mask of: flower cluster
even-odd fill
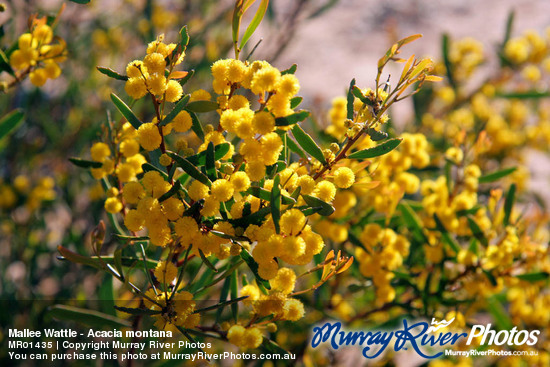
[[[410,243],[404,236],[396,234],[392,229],[384,229],[376,224],[368,224],[362,231],[360,238],[365,250],[360,247],[356,249],[356,257],[360,265],[359,269],[362,275],[366,277],[371,278],[376,288],[376,302],[380,306],[393,301],[395,299],[396,293],[390,283],[394,276],[392,271],[396,270],[402,266],[404,258],[408,257]]]
[[[172,102],[178,101],[181,97],[183,92],[181,84],[177,80],[173,79],[176,73],[172,74],[173,67],[181,63],[185,54],[176,50],[177,45],[173,43],[167,44],[163,43],[164,36],[159,36],[156,41],[149,43],[147,47],[147,54],[143,60],[136,60],[129,63],[126,68],[128,79],[125,85],[125,89],[128,94],[135,99],[139,99],[143,97],[148,93],[159,98],[161,101]],[[170,68],[167,77],[166,73],[167,63]]]
[[[58,37],[54,37],[52,28],[46,22],[46,18],[42,18],[33,20],[30,31],[21,35],[18,40],[18,48],[11,53],[9,60],[11,66],[14,70],[17,79],[21,79],[28,74],[31,82],[38,87],[43,86],[48,79],[55,79],[59,77],[61,73],[59,63],[63,62],[66,58],[66,46],[64,40]],[[54,40],[58,42],[53,43]]]
[[[239,60],[230,59],[216,61],[212,66],[213,84],[214,91],[221,95],[216,99],[221,110],[219,128],[239,137],[242,141],[238,151],[243,157],[246,163],[245,171],[252,181],[257,181],[265,176],[265,167],[276,163],[283,148],[283,142],[278,133],[275,118],[288,116],[294,112],[291,105],[291,100],[298,92],[300,87],[297,78],[292,74],[288,73],[283,75],[279,70],[264,61],[257,61],[247,64]],[[244,96],[247,90],[257,96],[257,106],[252,106],[252,102]],[[206,137],[205,144],[215,138],[214,132],[212,137]]]
[[[348,142],[321,149],[299,125],[310,113],[296,109],[302,99],[296,95],[301,88],[292,68],[281,71],[265,61],[244,62],[237,59],[217,60],[211,67],[215,97],[201,89],[185,95],[183,87],[190,73],[174,70],[183,60],[188,39],[184,27],[179,44],[164,44],[162,36],[148,45],[145,58],[128,63],[125,75],[115,75],[117,79],[126,79],[125,90],[134,100],[150,96],[155,113],[150,122],[142,122],[119,96],[112,95],[112,100],[128,121],[119,127],[111,126],[105,140],[94,144],[90,149],[91,161],[78,161],[80,165],[91,168],[91,174],[104,185],[105,210],[110,213],[120,236],[136,246],[151,245],[150,250],[141,249],[144,257],[156,247],[160,258],[149,277],[151,287],[141,293],[144,304],[153,315],[159,328],[184,330],[196,328],[204,312],[196,307],[195,297],[225,278],[220,306],[224,304],[223,294],[231,285],[232,299],[236,298],[239,281],[242,305],[253,307],[247,318],[235,316],[233,325],[212,330],[241,348],[257,348],[263,341],[263,329],[274,330],[274,321],[297,321],[305,317],[305,306],[295,296],[308,290],[297,290],[297,269],[316,261],[309,273],[323,269],[323,276],[309,289],[316,289],[336,275],[349,269],[353,262],[351,257],[330,251],[323,262],[318,262],[326,241],[317,231],[331,238],[347,239],[347,228],[339,222],[320,225],[319,217],[345,218],[361,194],[372,187],[374,172],[365,171],[365,163],[346,157],[375,150],[375,157],[384,154],[372,141],[385,137],[381,127],[388,121],[387,109],[412,83],[430,80],[431,62],[409,60],[397,89],[388,93],[382,88],[353,90],[353,111],[338,111],[333,115],[352,114],[353,120],[344,121],[345,129],[338,130]],[[384,280],[376,274],[376,286],[387,301],[393,300],[390,272],[400,267],[410,244],[403,237],[379,227],[380,239],[367,244]],[[393,157],[392,173],[380,170],[385,177],[407,187],[406,192],[415,192],[418,186],[402,171],[427,164],[426,143],[412,135],[403,158]],[[191,282],[184,285],[185,269],[194,258],[212,270],[224,269],[223,276],[209,284]],[[243,261],[255,279],[251,282],[235,277]],[[215,123],[202,126],[199,115],[207,112]],[[391,49],[393,54],[413,37]],[[361,262],[368,263],[367,253],[360,253]],[[123,275],[110,268],[106,268],[118,279]],[[302,158],[293,162],[293,151]],[[315,227],[309,224],[310,217],[316,221]],[[380,63],[379,70],[387,63],[388,59]],[[335,118],[335,127],[343,122]],[[116,224],[121,219],[125,228]]]
[[[55,199],[56,195],[54,188],[54,180],[48,176],[40,177],[35,185],[32,185],[31,178],[25,175],[17,175],[11,183],[3,182],[0,178],[0,208],[5,209],[10,209],[20,204],[24,204],[24,207],[31,211],[35,211],[42,203]]]
[[[173,294],[167,291],[156,294],[153,289],[149,289],[144,295],[144,304],[149,310],[158,312],[158,314],[153,315],[156,327],[162,330],[166,330],[177,331],[177,327],[194,328],[200,323],[200,313],[194,313],[196,303],[192,300],[193,296],[190,292],[182,291]]]

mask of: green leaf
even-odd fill
[[[217,102],[204,100],[199,100],[188,103],[186,107],[186,110],[199,113],[208,112],[214,111],[218,109],[219,107]]]
[[[271,192],[271,211],[272,217],[276,232],[278,235],[280,232],[280,225],[279,223],[281,215],[280,209],[281,203],[281,191],[279,186],[280,182],[280,176],[276,175],[273,182],[273,186]]]
[[[262,223],[267,215],[270,214],[271,210],[269,206],[266,206],[255,212],[237,219],[232,219],[228,221],[235,226],[241,227],[245,227],[251,224],[256,224],[258,225]],[[243,210],[243,214],[245,211],[247,206],[245,204],[245,208]]]
[[[407,226],[413,233],[417,241],[422,242],[428,242],[423,232],[423,227],[420,219],[411,207],[405,202],[401,201],[399,205],[399,208],[403,216],[403,218]]]
[[[233,271],[234,272],[244,261],[244,260],[235,258],[236,261],[230,266],[226,269],[224,269],[224,272],[216,278],[212,280],[208,283],[200,288],[196,293],[200,293],[204,291],[206,289],[213,286],[218,283],[222,280],[227,279]],[[223,299],[225,300],[227,298],[227,294]],[[201,283],[199,284],[203,284],[205,283]]]
[[[238,301],[245,299],[244,297],[239,298],[238,295],[238,271],[236,268],[236,270],[232,272],[230,277],[231,289],[231,301],[234,303],[231,303],[231,307],[233,319],[234,323],[236,324],[238,320]]]
[[[301,192],[301,187],[299,186],[292,192],[291,197],[292,199],[297,200]]]
[[[195,70],[192,69],[187,72],[187,75],[180,80],[180,83],[182,86],[186,84],[193,75],[195,75]]]
[[[125,279],[122,264],[122,252],[125,246],[127,245],[118,246],[118,247],[115,251],[113,257],[115,267],[117,271],[120,275],[122,279]]]
[[[411,35],[402,39],[397,42],[398,49],[402,47],[402,46],[412,42],[422,37],[422,34],[413,34],[415,35]]]
[[[513,168],[509,168],[497,171],[481,176],[478,180],[479,183],[486,183],[493,182],[508,175],[512,173],[516,170],[516,167],[511,167]]]
[[[431,291],[431,288],[432,280],[434,272],[432,271],[433,272],[428,272],[428,274],[424,283],[424,289],[421,295],[423,303],[423,309],[426,313],[428,305]]]
[[[430,107],[431,102],[434,101],[434,88],[432,87],[432,83],[428,84],[425,84],[412,95],[412,100],[414,109],[415,123],[418,126],[420,126],[422,122],[422,118],[428,111]]]
[[[129,314],[134,315],[157,315],[162,313],[162,311],[160,310],[143,309],[139,308],[130,308],[124,307],[114,306],[116,310]]]
[[[302,121],[309,117],[310,114],[309,111],[302,110],[285,117],[280,117],[275,119],[275,122],[276,126],[288,126]]]
[[[22,122],[24,117],[24,113],[20,110],[16,109],[4,116],[0,120],[0,139],[4,138],[7,135],[15,129]]]
[[[479,255],[478,241],[474,238],[471,238],[469,248],[468,246],[468,251],[476,255],[476,256],[480,256]]]
[[[236,241],[250,241],[247,237],[243,236],[240,236],[230,235],[219,231],[213,230],[208,231],[212,234],[222,238],[228,239]]]
[[[230,277],[226,277],[220,291],[220,297],[219,304],[223,304],[226,301],[229,294],[231,283],[231,279]],[[225,304],[217,309],[216,316],[216,323],[219,323],[220,320],[222,315]]]
[[[504,217],[503,222],[506,227],[509,223],[511,213],[515,199],[516,185],[513,183],[510,187],[507,194],[505,199],[504,210]]]
[[[180,42],[183,46],[187,46],[189,41],[189,37],[187,27],[186,25],[181,28],[179,33],[181,38]]]
[[[270,353],[272,353],[280,355],[290,354],[289,352],[284,349],[275,342],[266,338],[264,338],[262,344],[262,348],[264,348]]]
[[[105,273],[102,281],[97,292],[97,299],[101,300],[98,306],[99,306],[98,311],[108,314],[112,316],[117,316],[115,308],[115,298],[113,288],[113,280],[114,278],[111,274]]]
[[[143,171],[147,172],[151,171],[155,171],[161,174],[161,175],[166,181],[168,178],[168,177],[167,173],[161,170],[157,167],[149,163],[143,163],[142,166]]]
[[[121,240],[128,241],[138,241],[149,240],[149,237],[147,236],[135,236],[116,234],[116,233],[112,235]]]
[[[4,51],[0,49],[0,72],[4,71],[8,73],[12,76],[15,77],[15,73],[12,68],[10,64],[9,65],[9,60]]]
[[[375,130],[377,129],[371,128],[367,128],[366,133],[367,131],[367,133],[373,141],[379,141],[388,138],[388,134],[385,132]]]
[[[477,223],[471,216],[467,216],[467,219],[469,227],[472,232],[472,233],[477,240],[481,242],[484,246],[488,246],[488,241],[483,232]]]
[[[72,2],[80,4],[86,4],[90,3],[91,0],[69,0]]]
[[[367,288],[364,284],[350,284],[347,288],[347,290],[351,293],[355,293],[363,291]]]
[[[215,165],[215,159],[214,146],[212,142],[209,142],[206,151],[205,163],[206,171],[207,175],[210,180],[215,181],[217,178],[217,173]]]
[[[160,197],[158,198],[158,202],[162,202],[173,196],[179,191],[181,186],[181,182],[176,180],[174,183],[174,184],[169,190],[169,191],[164,194]]]
[[[238,38],[240,25],[243,13],[242,8],[242,3],[236,2],[233,13],[232,20],[232,39],[235,51],[235,55],[236,59],[238,56],[238,52],[237,48],[238,42]]]
[[[348,156],[349,159],[365,159],[377,157],[388,153],[397,147],[402,142],[402,138],[394,138],[386,141],[374,147],[355,152]]]
[[[99,72],[109,77],[114,79],[119,80],[125,81],[129,79],[128,76],[119,74],[119,73],[109,68],[103,67],[99,67],[98,65],[97,69]]]
[[[355,78],[351,80],[347,95],[347,119],[352,120],[353,120],[354,114],[354,95],[353,90],[355,86],[356,82]]]
[[[515,277],[522,280],[531,282],[535,282],[539,281],[548,280],[550,275],[548,272],[535,272],[533,273],[529,273],[516,275]]]
[[[460,247],[453,237],[452,237],[446,229],[443,224],[438,217],[434,212],[433,217],[435,221],[437,230],[441,233],[443,241],[457,254],[459,253],[460,249]]]
[[[413,279],[411,275],[409,274],[397,271],[392,271],[396,278],[408,280],[412,280]]]
[[[230,148],[230,143],[222,143],[214,147],[214,159],[219,160],[225,156],[229,152]],[[207,151],[203,151],[197,154],[186,158],[189,162],[197,166],[202,166],[206,164],[206,157]]]
[[[184,211],[184,212],[182,216],[196,217],[199,213],[200,215],[200,211],[202,208],[204,203],[204,199],[200,199],[191,205],[191,207]]]
[[[132,111],[125,102],[120,99],[116,94],[112,93],[111,94],[111,99],[117,108],[126,119],[135,129],[139,129],[142,123]]]
[[[297,207],[297,209],[301,210],[304,215],[305,216],[307,217],[317,213],[321,210],[321,207],[316,207],[300,206],[302,207]]]
[[[281,71],[281,75],[291,74],[295,74],[295,73],[297,69],[297,64],[293,64],[292,66],[285,70]]]
[[[457,216],[460,217],[471,215],[475,215],[481,208],[481,206],[480,205],[476,205],[469,209],[457,210],[456,213]]]
[[[452,88],[456,90],[456,83],[454,79],[453,72],[453,66],[450,60],[449,54],[450,50],[450,40],[448,34],[443,34],[442,39],[442,55],[444,63],[446,70],[447,77]]]
[[[145,273],[152,287],[155,288],[154,282],[153,281],[152,274],[147,266],[147,258],[144,245],[147,243],[141,242],[136,243],[141,253],[144,269],[144,273]]]
[[[511,36],[515,15],[515,11],[511,10],[508,15],[506,25],[504,38],[502,44],[503,48],[504,47],[506,43],[507,43]]]
[[[490,271],[483,269],[482,270],[484,274],[487,278],[491,284],[493,286],[497,286],[498,284],[496,279],[493,274]]]
[[[268,281],[263,279],[258,273],[258,265],[251,255],[250,254],[246,249],[242,248],[240,255],[242,259],[246,262],[248,266],[254,275],[258,284],[262,286],[267,289],[271,289],[270,284]]]
[[[299,125],[295,125],[292,129],[293,135],[298,143],[306,152],[319,161],[324,165],[327,164],[326,160],[321,149],[317,144],[311,137],[311,136],[304,131]]]
[[[400,202],[407,204],[409,207],[415,211],[419,211],[424,210],[424,207],[421,202],[412,200],[404,199],[403,198]]]
[[[100,168],[104,165],[100,162],[91,161],[78,158],[69,158],[69,161],[75,165],[75,166],[83,168]]]
[[[241,296],[243,297],[234,298],[230,300],[218,303],[218,304],[211,306],[210,306],[195,310],[193,313],[200,313],[216,309],[224,308],[225,306],[230,305],[231,305],[233,309],[233,305],[249,297],[247,296]]]
[[[276,130],[276,131],[279,135],[283,141],[285,141],[288,148],[295,153],[299,155],[302,159],[307,159],[307,156],[303,150],[297,145],[295,141],[288,137],[287,132],[282,130]],[[287,139],[284,139],[285,135],[287,136]]]
[[[452,162],[448,161],[446,161],[444,168],[444,175],[447,188],[448,192],[452,192],[453,190],[453,183],[454,183],[451,177],[451,172],[453,164]]]
[[[505,47],[511,36],[515,15],[515,11],[511,10],[508,15],[507,21],[506,24],[505,32],[502,43],[500,44],[500,48],[498,54],[500,58],[501,67],[502,66],[510,66],[510,62],[505,55],[504,50]]]
[[[320,199],[310,195],[302,195],[302,196],[304,200],[310,207],[315,208],[319,208],[321,209],[317,211],[320,215],[327,216],[331,215],[334,212],[335,208],[331,205]]]
[[[144,264],[142,259],[131,257],[121,256],[119,260],[114,256],[105,255],[107,256],[101,256],[101,261],[97,256],[93,256],[89,259],[97,265],[94,267],[101,267],[100,263],[102,262],[106,264],[113,265],[117,268],[117,261],[120,261],[121,266],[139,269],[144,269],[145,264]],[[146,264],[148,269],[155,268],[159,262],[153,260],[147,260]]]
[[[190,329],[185,329],[181,326],[176,326],[177,328],[191,343],[195,345],[199,345],[198,341],[189,334],[193,334],[203,338],[210,337],[211,335],[198,330]],[[196,347],[191,349],[195,349],[204,354],[206,353],[203,349],[199,347]],[[206,361],[210,363],[210,358],[206,357]]]
[[[199,249],[199,254],[203,262],[206,266],[212,270],[217,273],[218,271],[218,269],[210,262],[202,251],[202,250]]]
[[[267,201],[271,201],[272,197],[271,196],[271,192],[268,190],[256,186],[252,186],[245,192],[248,194]],[[281,195],[282,204],[287,205],[291,205],[296,203],[296,201],[291,197],[289,197],[285,195]]]
[[[65,259],[75,263],[86,265],[99,269],[103,268],[102,267],[99,262],[87,256],[81,255],[70,250],[60,245],[59,245],[57,249]]]
[[[537,99],[546,98],[550,97],[550,91],[529,90],[531,91],[519,92],[496,92],[494,96],[509,99]]]
[[[164,126],[173,121],[174,118],[186,107],[190,97],[189,93],[188,95],[183,96],[175,105],[168,115],[166,115],[164,119],[159,123],[159,126]]]
[[[361,90],[361,89],[354,85],[354,86],[350,88],[351,93],[362,102],[365,104],[370,105],[372,104],[366,97]]]
[[[192,119],[192,126],[191,128],[195,133],[199,139],[204,140],[205,136],[202,126],[199,119],[195,113],[186,109],[189,113]]]
[[[266,166],[266,170],[270,176],[270,178],[273,178],[275,174],[276,174],[282,171],[287,168],[287,165],[285,161],[281,160],[283,158],[281,157],[280,157],[278,161],[274,164],[270,166]],[[282,155],[283,152],[281,152],[281,156]]]
[[[369,251],[353,231],[349,231],[349,238],[348,238],[352,245],[353,243],[353,245],[361,248],[366,251],[365,252],[369,253]]]
[[[160,157],[162,153],[159,146],[159,148],[153,150],[148,153],[149,157],[149,160],[152,166],[156,167],[160,172],[164,172],[165,168],[165,167],[160,164]],[[168,177],[168,176],[167,172],[162,176]]]
[[[72,321],[92,327],[97,328],[115,328],[130,327],[131,323],[128,321],[96,311],[64,305],[55,305],[49,309],[48,314],[55,319],[67,321]]]
[[[495,320],[497,325],[500,330],[510,330],[513,328],[513,324],[507,312],[503,306],[500,302],[495,296],[492,296],[487,298],[488,309],[491,314]]]
[[[311,19],[316,18],[324,14],[329,10],[335,6],[341,1],[339,0],[329,0],[323,4],[315,9],[312,13],[307,16],[307,19]]]
[[[266,12],[268,6],[269,0],[262,0],[252,20],[244,33],[238,48],[242,50],[261,22]]]
[[[175,162],[178,166],[182,168],[185,172],[198,181],[210,187],[212,183],[206,175],[199,170],[191,163],[189,161],[173,152],[166,152]]]
[[[176,171],[177,166],[172,164],[171,164],[167,167],[168,175],[168,182],[174,181],[173,180],[173,178]],[[187,192],[187,190],[183,189],[184,192]],[[182,182],[178,180],[180,183]]]
[[[189,42],[189,36],[187,28],[187,26],[185,25],[179,30],[180,40],[179,44],[181,47],[181,52],[184,52],[186,49]]]
[[[303,100],[303,98],[298,96],[296,97],[291,98],[290,103],[290,108],[293,109],[294,109],[300,105]]]

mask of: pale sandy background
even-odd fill
[[[299,65],[297,73],[301,83],[301,93],[307,103],[327,107],[333,97],[345,94],[351,78],[356,78],[358,86],[371,87],[375,78],[377,61],[392,43],[399,39],[412,34],[421,33],[424,37],[405,47],[403,54],[440,58],[441,34],[447,33],[454,39],[473,37],[482,42],[488,55],[493,56],[484,68],[488,71],[495,62],[493,49],[502,41],[509,12],[515,10],[513,35],[519,35],[530,28],[542,33],[550,26],[550,1],[545,0],[385,0],[341,0],[332,8],[318,17],[299,23],[292,41],[287,48],[277,55],[270,45],[275,44],[285,31],[284,15],[277,26],[261,29],[251,43],[262,37],[263,41],[257,51],[260,56],[275,57],[275,65],[283,69],[294,63]],[[549,156],[533,151],[528,157],[531,173],[531,187],[539,193],[550,203],[550,161]],[[412,109],[411,100],[401,102],[393,117],[397,125],[409,118]],[[292,0],[275,0],[274,4],[282,13],[290,16],[297,2]],[[393,72],[396,76],[399,71],[396,67]],[[309,5],[318,3],[311,1]]]

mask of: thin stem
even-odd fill
[[[147,267],[146,257],[145,250],[142,243],[140,243],[140,248],[144,265],[145,272],[156,295],[158,295],[158,292],[155,286],[150,273]]]
[[[188,256],[191,249],[192,248],[192,244],[191,243],[188,247],[186,252],[184,261],[182,265],[182,268],[179,275],[175,286],[174,289],[169,298],[169,302],[171,300],[177,291],[177,290],[179,286],[183,280],[183,278],[185,271],[187,263],[189,260]]]
[[[241,259],[231,267],[222,274],[222,275],[215,279],[210,283],[201,288],[194,293],[198,293],[201,292],[210,287],[218,283],[222,280],[228,277],[236,269],[245,261]]]
[[[260,44],[263,40],[263,38],[260,38],[260,39],[253,48],[247,56],[245,60],[246,61],[248,61],[253,54],[256,50]]]

